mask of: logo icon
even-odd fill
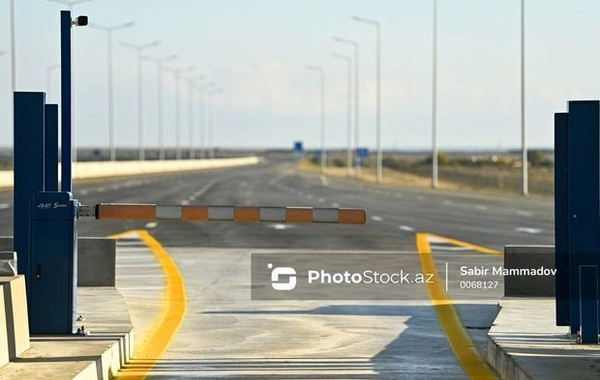
[[[271,284],[274,290],[283,291],[288,291],[294,289],[296,285],[296,272],[294,268],[290,267],[279,267],[273,268],[273,266],[270,262],[267,266],[269,269],[273,269],[271,274]],[[287,282],[280,282],[280,277],[287,277]]]

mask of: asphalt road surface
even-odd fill
[[[454,240],[429,240],[434,266],[442,274],[445,265],[501,263],[501,258],[477,251],[479,246],[501,251],[505,244],[553,244],[553,209],[550,201],[365,185],[349,179],[329,178],[324,181],[313,174],[296,172],[292,161],[268,157],[261,165],[207,172],[83,182],[75,184],[74,195],[84,204],[107,202],[259,206],[357,207],[368,209],[367,225],[288,225],[276,223],[236,224],[224,222],[134,221],[101,221],[82,219],[79,223],[79,236],[107,236],[129,230],[147,230],[165,249],[178,267],[185,284],[187,310],[183,322],[160,360],[131,370],[149,370],[149,378],[307,379],[474,379],[473,373],[464,362],[466,353],[448,336],[454,327],[433,304],[436,290],[424,285],[401,287],[396,301],[359,300],[265,301],[250,300],[250,255],[254,252],[268,252],[292,255],[301,252],[319,256],[336,253],[359,253],[368,262],[369,255],[379,253],[395,254],[404,267],[413,272],[423,271],[427,264],[418,252],[416,233],[430,233]],[[141,341],[160,309],[159,305],[148,306],[149,302],[159,300],[167,283],[152,252],[141,245],[120,244],[118,254],[117,282],[131,306],[132,319],[141,325],[135,339]],[[484,356],[486,331],[496,312],[495,301],[503,294],[501,285],[487,292],[469,293],[456,302],[462,328],[476,344],[478,353]],[[0,192],[0,235],[12,235],[12,194]],[[457,246],[456,241],[473,244],[474,250]],[[459,290],[445,292],[454,299],[462,297]]]

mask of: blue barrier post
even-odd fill
[[[588,271],[584,270],[585,276],[580,278],[580,266],[600,266],[600,193],[600,101],[570,101],[568,119],[568,238],[570,315],[569,320],[572,334],[578,331],[586,331],[586,335],[582,337],[582,343],[598,343],[598,336],[588,332],[597,330],[598,321],[581,314],[582,302],[593,292],[597,293],[597,279],[590,275]],[[589,310],[588,304],[584,310]],[[597,304],[597,299],[593,301]]]
[[[58,112],[58,105],[48,104],[45,107],[45,191],[58,191]]]
[[[568,113],[556,113],[554,120],[554,157],[554,173],[555,181],[554,185],[555,209],[555,265],[557,272],[555,277],[556,313],[556,320],[557,326],[569,326],[569,268],[568,245],[569,238],[568,233],[568,201],[569,197],[568,186],[568,150],[569,148]]]
[[[30,263],[31,255],[29,241],[31,214],[31,206],[35,193],[44,190],[44,114],[45,94],[40,92],[14,92],[14,189],[13,193],[14,201],[13,226],[14,236],[13,247],[18,256],[18,273],[25,275],[28,290],[31,286],[31,270]],[[30,299],[27,305],[31,308]]]
[[[61,11],[61,108],[61,191],[68,192],[72,192],[72,147],[71,136],[72,130],[71,121],[71,27],[72,23],[70,11]]]
[[[580,300],[580,313],[581,339],[581,343],[598,343],[598,336],[599,332],[598,323],[598,268],[594,265],[580,265],[579,270],[580,286],[579,290]]]

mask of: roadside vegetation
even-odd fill
[[[522,162],[517,154],[479,154],[475,155],[459,154],[449,154],[440,152],[438,156],[438,175],[439,187],[444,189],[521,194],[521,184]],[[382,161],[384,172],[384,183],[416,187],[431,187],[432,157],[424,155],[385,154]],[[529,192],[534,195],[553,196],[554,176],[552,155],[546,152],[531,150],[528,155]],[[342,153],[329,155],[327,162],[327,175],[347,176],[346,160]],[[375,181],[376,160],[373,156],[363,163],[362,172],[362,179],[368,181]],[[311,170],[319,170],[320,158],[315,156],[308,156],[304,163],[300,165],[300,169]],[[355,175],[353,169],[351,175]]]

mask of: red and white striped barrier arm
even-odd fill
[[[366,224],[366,210],[353,208],[323,208],[301,207],[256,207],[222,206],[176,205],[135,204],[119,203],[103,203],[95,206],[96,209],[81,216],[93,216],[100,220],[116,219],[125,220],[158,220],[163,219],[189,221],[269,222],[292,223],[328,223],[351,224]]]

